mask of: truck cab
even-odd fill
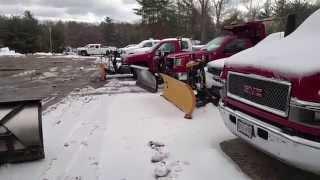
[[[172,74],[181,80],[185,80],[186,75],[187,71],[186,65],[189,61],[198,59],[202,59],[208,62],[224,58],[229,57],[253,46],[260,41],[265,38],[266,35],[264,23],[260,22],[250,22],[242,24],[229,26],[224,27],[223,34],[217,37],[209,42],[203,47],[198,51],[183,53],[172,54],[168,56],[166,60],[168,65],[172,65],[167,69],[170,69]]]
[[[314,43],[320,41],[320,10],[318,10],[305,21],[298,29],[288,36],[280,40],[263,43],[243,52],[230,57],[226,62],[222,74],[222,79],[224,84],[221,94],[222,99],[219,104],[220,113],[227,128],[235,135],[259,149],[289,164],[305,170],[320,174],[320,162],[318,158],[320,154],[320,64],[319,62],[320,56]]]
[[[134,54],[123,56],[122,59],[123,65],[136,65],[141,66],[148,67],[150,71],[154,73],[156,72],[163,71],[164,65],[164,59],[169,55],[173,53],[184,52],[192,51],[192,44],[190,39],[186,38],[178,39],[180,38],[170,38],[168,39],[164,39],[162,40],[150,49],[146,50],[143,52],[138,52]]]

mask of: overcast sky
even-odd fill
[[[11,15],[22,15],[25,10],[30,10],[38,19],[45,20],[72,20],[88,22],[99,22],[107,16],[119,21],[131,22],[139,20],[139,16],[136,16],[133,12],[133,8],[138,7],[136,0],[0,0],[0,14]]]

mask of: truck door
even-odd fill
[[[175,53],[177,48],[175,42],[166,42],[162,44],[161,44],[157,50],[156,51],[155,55],[153,59],[153,67],[158,70],[158,71],[163,72],[164,68],[164,64],[165,58],[166,56],[172,53]]]
[[[231,41],[227,44],[226,45],[223,51],[223,58],[232,56],[233,55],[246,49],[250,47],[248,40],[244,39],[235,39]]]
[[[95,53],[95,45],[89,45],[87,51],[88,54],[91,55]]]
[[[181,43],[181,51],[191,51],[192,49],[193,48],[189,45],[188,41],[184,40],[182,40]]]
[[[100,45],[95,45],[94,52],[93,54],[97,55],[102,54],[101,50]]]

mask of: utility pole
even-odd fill
[[[52,43],[52,28],[53,27],[49,26],[49,44],[50,48],[50,52],[51,54],[53,50]]]

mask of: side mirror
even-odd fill
[[[170,54],[170,52],[169,51],[165,51],[163,54],[163,56],[166,56]]]

